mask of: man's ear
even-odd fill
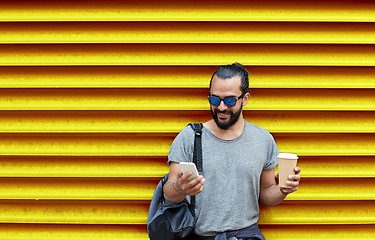
[[[246,106],[246,105],[248,102],[250,98],[250,93],[249,92],[245,94],[243,98],[242,105],[245,106]]]

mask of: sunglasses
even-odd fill
[[[234,107],[236,104],[237,100],[244,97],[245,94],[243,94],[236,98],[234,97],[229,97],[223,98],[223,99],[218,97],[212,96],[208,96],[208,99],[211,105],[214,106],[219,106],[222,100],[226,106],[229,107]]]

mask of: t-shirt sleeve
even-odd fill
[[[194,130],[189,126],[187,126],[177,135],[172,144],[169,150],[168,157],[168,165],[172,162],[192,162],[193,160],[194,137]]]
[[[278,159],[277,157],[279,153],[279,150],[275,141],[272,135],[269,133],[270,140],[269,141],[269,147],[267,161],[264,167],[264,170],[267,170],[275,168],[278,164]]]

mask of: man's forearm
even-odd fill
[[[260,201],[264,206],[269,207],[277,205],[283,201],[287,195],[287,194],[282,192],[282,191],[278,185],[273,185],[265,189],[261,190],[260,195]]]
[[[184,200],[186,196],[186,194],[180,189],[179,188],[176,183],[178,182],[173,180],[168,180],[164,185],[163,192],[164,190],[164,196],[168,201],[175,202],[180,202]]]

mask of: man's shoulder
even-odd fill
[[[262,127],[256,125],[252,123],[246,122],[246,126],[244,126],[248,129],[246,131],[247,135],[246,135],[248,138],[260,140],[267,141],[274,141],[274,138],[272,134],[266,129]]]
[[[266,129],[264,128],[249,122],[245,121],[245,127],[253,133],[255,132],[256,133],[263,134],[267,134],[267,135],[271,133]]]
[[[190,125],[188,125],[184,127],[178,134],[176,138],[178,137],[179,138],[192,138],[194,135],[194,131]]]

